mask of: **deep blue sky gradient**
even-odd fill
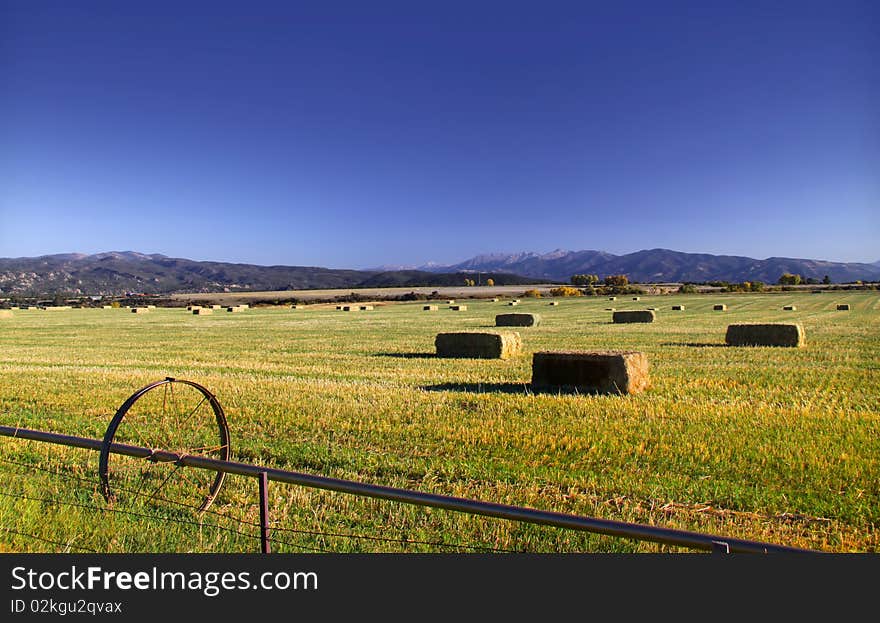
[[[0,257],[127,249],[207,260],[344,267],[460,261],[478,253],[594,249],[622,253],[657,247],[764,258],[772,255],[848,261],[877,261],[880,257],[880,10],[878,2],[379,2],[58,2],[4,1],[0,10]]]

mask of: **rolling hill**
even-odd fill
[[[131,292],[151,294],[264,291],[374,287],[406,287],[460,285],[472,275],[454,271],[448,274],[424,271],[366,271],[295,266],[264,266],[245,264],[200,261],[127,251],[95,254],[62,254],[28,258],[0,258],[0,295],[46,296],[61,293],[72,295],[119,295]],[[493,277],[497,285],[507,285],[536,283],[536,279],[507,274],[497,271],[482,278]]]

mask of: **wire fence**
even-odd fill
[[[28,473],[19,475],[21,480],[32,478],[34,472],[89,484],[88,488],[70,489],[81,494],[87,491],[93,501],[38,496],[10,490],[0,492],[3,496],[37,504],[44,508],[61,507],[78,509],[104,517],[123,517],[140,521],[156,521],[198,531],[198,548],[210,550],[204,543],[205,530],[217,533],[212,543],[219,544],[224,534],[232,537],[233,551],[241,548],[241,542],[260,541],[262,551],[269,552],[272,544],[298,551],[319,552],[346,550],[337,546],[328,549],[327,543],[339,538],[358,543],[358,551],[366,549],[365,544],[394,545],[398,551],[410,548],[430,548],[434,551],[515,552],[528,551],[528,547],[500,547],[475,543],[451,542],[444,538],[434,539],[384,536],[390,531],[387,526],[374,526],[379,534],[359,534],[343,530],[324,530],[304,528],[288,528],[269,521],[268,480],[320,490],[324,495],[343,493],[374,503],[383,500],[401,503],[411,508],[453,510],[473,517],[506,519],[537,529],[551,527],[568,529],[577,532],[647,541],[666,545],[718,552],[806,552],[797,548],[673,529],[554,512],[369,484],[161,450],[46,432],[0,426],[0,435],[57,444],[65,447],[102,451],[102,458],[110,452],[173,466],[172,475],[182,468],[214,470],[218,473],[260,478],[259,522],[207,509],[203,501],[200,505],[157,496],[158,489],[143,494],[143,483],[136,489],[117,489],[116,493],[128,493],[127,505],[112,503],[113,498],[103,489],[106,504],[93,503],[98,493],[94,480],[77,475],[69,468],[52,469],[31,462],[2,459],[4,463],[26,469]],[[5,527],[26,539],[28,534],[46,544],[66,542]],[[238,508],[246,518],[255,505],[245,502]],[[111,549],[126,551],[124,537],[119,545],[113,540]],[[231,524],[226,526],[206,521],[206,516]],[[167,512],[156,512],[155,505],[161,502]],[[283,539],[269,535],[270,531],[288,536]],[[308,544],[293,542],[291,538],[302,537]],[[361,514],[369,515],[371,510],[367,505]],[[159,487],[169,480],[166,475]]]
[[[261,540],[260,523],[212,509],[200,510],[199,504],[189,503],[146,493],[140,490],[120,488],[119,492],[131,495],[128,507],[103,503],[90,503],[29,495],[0,489],[0,497],[38,503],[42,506],[79,509],[91,512],[96,517],[107,515],[118,515],[148,522],[170,524],[203,530],[207,529],[234,535],[253,543],[252,551]],[[507,553],[515,553],[522,550],[439,540],[408,539],[340,531],[327,531],[285,527],[273,524],[270,542],[276,550],[280,546],[303,552],[326,553],[335,550],[300,544],[275,536],[277,533],[313,537],[320,539],[342,539],[383,544],[395,546],[395,552],[415,546],[423,546],[443,551]],[[32,462],[0,458],[0,464],[26,470],[27,474],[6,471],[7,475],[21,479],[32,479],[34,472],[82,485],[82,491],[97,492],[97,479],[82,476],[60,469],[54,469]],[[72,549],[84,552],[97,552],[101,550],[51,539],[5,526],[0,526],[3,532],[44,544],[57,546],[60,553]],[[160,512],[153,513],[131,510],[137,501],[159,503],[168,507],[184,509],[197,518],[187,519]],[[206,521],[205,516],[228,522],[236,527]],[[7,486],[12,481],[6,480]]]

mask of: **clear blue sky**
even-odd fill
[[[848,261],[877,261],[880,249],[880,2],[418,2],[122,2],[3,0],[0,7],[0,257],[127,249],[204,260],[359,268],[391,263],[456,262],[479,253],[595,249],[621,253],[656,247],[764,258],[772,255]]]

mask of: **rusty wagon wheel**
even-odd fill
[[[225,472],[183,467],[176,461],[153,455],[139,458],[111,451],[111,444],[124,444],[145,447],[153,451],[168,451],[182,456],[196,455],[222,460],[230,460],[229,430],[223,409],[213,394],[198,383],[169,377],[145,386],[130,396],[119,408],[110,423],[103,439],[99,462],[99,473],[103,493],[108,502],[122,498],[164,501],[197,507],[200,512],[208,509],[223,485]]]

